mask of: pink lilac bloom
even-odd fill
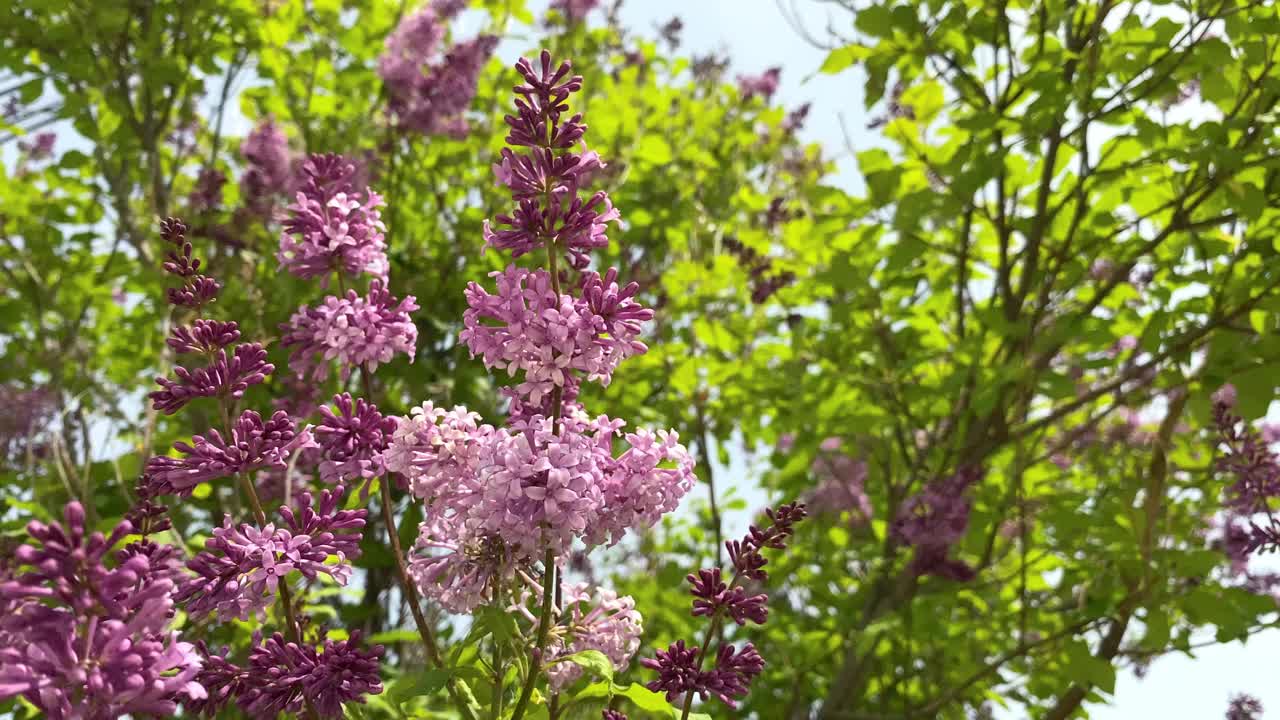
[[[579,23],[583,21],[589,12],[599,6],[601,0],[555,0],[551,3],[550,7],[561,12],[570,23]]]
[[[340,155],[313,155],[302,165],[303,183],[289,208],[277,255],[280,267],[299,277],[326,279],[331,273],[340,272],[353,276],[368,274],[385,282],[390,267],[386,256],[385,229],[378,208],[384,204],[381,197],[366,187],[363,199],[350,183],[356,167]]]
[[[514,388],[526,403],[538,404],[558,386],[563,387],[571,371],[608,386],[614,371],[625,359],[648,351],[639,339],[640,324],[652,317],[652,311],[641,307],[631,299],[637,288],[618,288],[612,270],[604,279],[590,274],[585,281],[584,297],[555,293],[546,270],[529,271],[513,265],[492,275],[497,281],[497,294],[491,294],[477,283],[470,283],[466,292],[469,307],[464,314],[464,329],[459,337],[474,357],[483,357],[486,367],[506,370],[509,376],[521,371],[523,381]]]
[[[737,80],[740,94],[747,100],[757,96],[761,97],[766,101],[770,100],[777,90],[780,82],[781,67],[773,67],[758,75],[739,75]]]
[[[350,703],[364,704],[364,695],[376,695],[382,692],[379,667],[384,648],[377,644],[367,650],[361,649],[360,631],[353,631],[349,639],[340,641],[326,640],[321,649],[289,642],[278,632],[253,649],[246,667],[232,680],[239,691],[238,706],[251,718],[267,720],[284,713],[299,713],[307,703],[324,719],[344,717],[343,706]]]
[[[21,696],[46,716],[58,720],[105,720],[127,714],[173,716],[180,701],[205,697],[205,690],[195,679],[203,661],[192,647],[167,628],[173,609],[173,580],[152,573],[152,562],[144,552],[122,553],[115,564],[109,564],[110,551],[135,528],[128,520],[117,525],[109,535],[86,531],[84,509],[75,501],[64,508],[64,524],[31,522],[27,529],[33,544],[21,545],[13,556],[17,563],[30,569],[0,582],[6,612],[0,618],[0,701]]]
[[[246,167],[240,178],[241,195],[247,207],[261,215],[269,215],[274,205],[274,197],[289,193],[292,177],[291,161],[287,138],[282,127],[269,117],[258,123],[241,144],[240,151],[246,162]]]
[[[380,365],[391,361],[396,354],[406,354],[412,362],[416,353],[417,330],[409,315],[419,309],[413,296],[398,300],[385,289],[382,280],[370,281],[368,293],[362,297],[350,289],[344,297],[328,296],[322,305],[311,308],[303,306],[282,327],[282,347],[294,347],[288,361],[296,376],[322,381],[328,374],[330,361],[339,360],[342,377],[344,381],[357,366],[372,372]]]
[[[387,38],[384,51],[378,60],[378,72],[389,92],[388,112],[400,127],[426,135],[444,134],[463,138],[469,129],[465,116],[476,93],[479,75],[497,45],[496,36],[482,35],[444,47],[445,23],[466,5],[456,0],[444,0],[430,4],[407,16]]]
[[[145,481],[152,496],[171,494],[187,497],[199,483],[271,467],[286,467],[291,452],[314,443],[309,428],[298,429],[285,412],[278,411],[265,421],[257,412],[248,409],[235,421],[227,438],[216,430],[210,430],[205,436],[195,435],[190,444],[179,441],[172,446],[184,457],[157,456],[150,459],[145,466]]]
[[[560,618],[565,629],[563,636],[559,636],[547,647],[548,664],[547,671],[550,687],[556,691],[564,690],[583,675],[582,667],[570,662],[556,662],[569,654],[595,649],[604,654],[611,662],[616,673],[625,671],[638,648],[643,630],[641,614],[635,610],[635,601],[630,596],[619,596],[612,590],[596,587],[593,594],[585,582],[563,586],[563,597]],[[536,619],[527,607],[531,602],[536,603],[543,589],[532,581],[522,594],[520,601],[507,610],[520,613],[532,622]]]
[[[810,469],[818,485],[809,494],[805,504],[816,512],[833,514],[850,513],[850,524],[864,524],[872,518],[873,512],[871,501],[864,488],[869,466],[865,461],[852,458],[838,451],[839,438],[829,438],[822,445]]]
[[[968,526],[971,503],[967,496],[968,489],[981,478],[981,472],[975,468],[963,468],[951,476],[931,482],[918,494],[908,499],[900,509],[897,517],[890,526],[890,533],[897,541],[915,548],[912,567],[918,575],[933,575],[962,582],[973,579],[974,570],[965,562],[948,558],[950,548],[963,537]]]
[[[338,510],[344,489],[340,485],[332,491],[324,491],[319,504],[313,506],[313,496],[308,492],[301,493],[298,511],[286,506],[278,510],[283,523],[280,527],[270,524],[260,529],[247,523],[236,526],[227,515],[222,527],[214,528],[204,550],[187,563],[190,573],[177,592],[176,599],[193,616],[215,613],[220,621],[261,616],[274,601],[281,581],[294,569],[311,581],[323,572],[340,585],[345,585],[352,572],[350,561],[360,556],[359,544],[368,510]]]
[[[48,386],[24,388],[9,384],[0,385],[0,404],[7,410],[0,418],[0,461],[7,460],[14,463],[23,462],[25,455],[37,453],[40,446],[38,440],[57,414],[58,397],[56,392]]]
[[[558,555],[567,553],[576,539],[592,545],[620,540],[628,529],[651,526],[665,513],[672,510],[693,485],[693,461],[674,433],[641,430],[624,436],[629,448],[615,458],[613,442],[623,423],[601,416],[593,419],[580,412],[565,418],[554,430],[552,420],[538,415],[515,432],[479,424],[477,417],[460,408],[447,413],[427,403],[414,411],[412,418],[402,418],[384,459],[389,470],[406,475],[413,493],[425,501],[427,517],[455,517],[463,543],[488,536],[500,536],[514,557],[534,559],[550,548]]]

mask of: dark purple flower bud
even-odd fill
[[[149,394],[155,410],[172,415],[192,400],[203,397],[228,396],[238,398],[252,385],[263,382],[266,376],[274,371],[274,365],[266,362],[267,352],[259,342],[238,345],[229,359],[225,350],[218,350],[206,367],[190,370],[181,366],[175,366],[174,373],[176,380],[157,378],[156,382],[163,388]]]
[[[725,644],[720,647],[715,668],[704,675],[704,688],[733,709],[737,707],[736,699],[748,695],[752,680],[764,670],[765,662],[751,643],[746,643],[739,652],[734,646]]]
[[[646,684],[647,689],[656,692],[665,692],[669,702],[689,692],[697,692],[705,698],[708,692],[703,683],[703,674],[699,669],[699,647],[686,647],[683,640],[678,640],[665,650],[656,651],[656,658],[642,658],[641,665],[658,673],[658,678]]]
[[[237,322],[203,319],[197,319],[189,326],[176,326],[165,343],[178,354],[195,353],[212,353],[229,345],[240,338]]]
[[[1232,414],[1230,410],[1235,400],[1233,386],[1225,385],[1215,396],[1212,411],[1220,441],[1227,449],[1217,461],[1217,469],[1235,475],[1235,481],[1227,490],[1227,503],[1230,508],[1246,515],[1269,511],[1268,500],[1280,495],[1280,461],[1257,431],[1241,418]],[[1224,397],[1226,388],[1231,388],[1230,397]]]
[[[335,413],[327,406],[320,408],[322,421],[314,430],[316,442],[323,450],[324,458],[319,467],[321,480],[330,483],[359,479],[370,479],[384,473],[381,455],[396,427],[396,419],[383,416],[374,405],[363,399],[353,400],[349,394],[343,393],[332,398],[339,411]]]
[[[787,114],[782,121],[781,128],[785,133],[792,134],[803,128],[805,122],[811,109],[811,104],[806,102]]]
[[[628,720],[628,716],[620,711],[605,708],[602,712],[601,720]]]
[[[237,699],[244,691],[246,683],[244,670],[226,659],[228,648],[223,648],[220,653],[211,653],[203,641],[197,641],[196,647],[203,660],[203,664],[196,678],[206,691],[206,697],[184,703],[185,708],[192,713],[208,717],[215,717],[230,704],[235,703]]]
[[[749,620],[758,624],[764,624],[767,620],[767,596],[763,594],[748,595],[745,589],[739,586],[730,588],[722,581],[720,568],[701,569],[697,575],[690,574],[686,579],[692,584],[691,593],[694,597],[693,616],[711,616],[723,609],[741,626]]]
[[[168,288],[167,299],[170,304],[185,307],[200,307],[215,298],[221,288],[220,284],[214,279],[199,274],[200,260],[193,256],[193,246],[185,239],[189,228],[181,219],[171,217],[162,220],[160,229],[161,239],[173,248],[166,253],[165,259],[162,265],[166,272],[182,279],[184,283],[181,288]]]
[[[1225,720],[1261,720],[1263,709],[1262,703],[1253,696],[1241,693],[1233,696],[1230,700],[1225,716]]]
[[[194,436],[191,444],[176,442],[173,447],[185,457],[156,456],[147,461],[145,475],[152,495],[176,494],[184,497],[189,496],[194,487],[202,482],[269,467],[286,467],[289,455],[295,450],[314,443],[308,428],[298,432],[286,413],[279,411],[265,422],[258,413],[250,410],[243,413],[234,424],[230,437],[225,440],[217,430],[210,430],[207,436]]]
[[[672,17],[670,20],[659,28],[659,33],[673,48],[679,46],[681,39],[681,33],[683,29],[683,23],[679,17]]]
[[[339,718],[343,716],[343,705],[349,703],[364,703],[364,694],[380,694],[382,690],[379,674],[379,663],[384,647],[377,645],[368,650],[359,649],[360,632],[354,630],[350,639],[338,642],[327,640],[320,652],[309,646],[302,646],[286,641],[278,632],[252,651],[244,677],[245,688],[238,701],[241,709],[255,718],[273,718],[284,712],[297,712],[304,707],[305,697],[320,718]]]
[[[570,77],[571,63],[565,61],[553,69],[551,54],[545,50],[540,54],[540,69],[535,69],[532,62],[523,57],[516,63],[516,69],[524,79],[524,84],[515,86],[514,91],[525,99],[516,101],[517,115],[504,118],[511,129],[506,141],[509,145],[534,147],[565,148],[573,146],[585,134],[586,126],[580,122],[581,115],[576,115],[561,124],[561,114],[568,110],[567,96],[582,89],[582,77],[575,75]]]

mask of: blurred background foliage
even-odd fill
[[[720,556],[725,513],[801,498],[817,516],[774,571],[771,623],[750,635],[771,665],[734,717],[793,718],[978,718],[1001,706],[1014,717],[1079,718],[1113,691],[1116,672],[1140,672],[1158,656],[1247,637],[1276,624],[1275,579],[1231,565],[1215,526],[1221,496],[1207,396],[1228,379],[1247,418],[1267,412],[1280,356],[1280,266],[1277,262],[1280,17],[1265,1],[933,0],[825,3],[838,20],[818,39],[831,50],[820,71],[859,77],[882,147],[855,151],[865,190],[852,194],[829,182],[831,148],[803,145],[794,134],[804,112],[743,91],[721,58],[684,56],[675,24],[645,35],[623,27],[608,6],[583,22],[515,0],[476,0],[464,20],[525,54],[547,47],[585,77],[580,107],[624,226],[598,260],[639,281],[656,314],[645,355],[627,364],[611,387],[583,389],[587,406],[634,423],[675,427],[699,457],[701,486],[685,510],[648,536],[574,569],[634,595],[647,623],[642,655],[695,632],[683,575]],[[470,406],[495,421],[501,404],[491,377],[457,345],[465,284],[501,267],[497,253],[482,253],[481,221],[503,210],[490,168],[501,145],[513,74],[496,58],[484,68],[464,136],[406,134],[389,124],[376,63],[386,36],[413,6],[393,0],[16,0],[0,7],[0,395],[3,399],[0,547],[7,556],[27,523],[79,498],[104,528],[127,510],[142,461],[210,425],[195,409],[176,422],[145,409],[152,379],[170,369],[157,221],[170,214],[187,219],[197,251],[227,287],[217,305],[285,366],[277,329],[298,306],[320,300],[314,285],[277,271],[279,223],[251,206],[289,201],[242,194],[242,135],[266,119],[284,128],[293,155],[336,151],[354,160],[386,201],[392,292],[417,296],[418,354],[379,369],[375,394],[384,411],[400,413],[423,401]],[[358,628],[395,647],[388,694],[361,710],[370,716],[439,716],[443,702],[395,703],[397,683],[422,683],[392,560],[373,512],[356,584],[310,591],[333,606],[330,636]],[[951,554],[974,573],[968,582],[917,575],[887,528],[908,497],[962,467],[981,467],[966,535]],[[211,524],[238,501],[226,487],[174,507],[175,542],[197,549]],[[342,384],[298,388],[279,374],[244,397],[245,408],[331,396]],[[215,644],[246,644],[253,626],[187,628]],[[200,189],[216,172],[227,180],[210,204]],[[406,543],[415,533],[414,507],[399,508]],[[261,477],[264,494],[284,495],[278,479]]]

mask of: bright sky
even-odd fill
[[[725,49],[732,61],[731,72],[756,73],[774,65],[784,67],[778,99],[790,108],[807,101],[814,103],[803,135],[809,140],[823,143],[830,154],[841,154],[839,184],[850,189],[857,187],[856,164],[847,153],[839,115],[843,114],[849,141],[859,150],[881,143],[865,127],[868,119],[862,109],[861,76],[850,73],[837,77],[815,76],[826,52],[810,45],[788,25],[778,2],[801,13],[807,26],[819,36],[828,23],[828,13],[819,2],[807,0],[628,0],[622,9],[623,20],[638,30],[652,28],[677,15],[683,20],[684,51],[699,54]],[[1201,720],[1222,718],[1230,695],[1244,690],[1260,698],[1273,716],[1280,710],[1280,682],[1276,681],[1275,661],[1280,657],[1280,632],[1269,631],[1242,645],[1217,646],[1198,652],[1196,659],[1180,656],[1163,658],[1153,663],[1145,679],[1139,680],[1127,672],[1118,677],[1114,706],[1092,710],[1094,720],[1192,719]],[[730,467],[729,477],[744,477],[739,467]]]

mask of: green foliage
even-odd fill
[[[725,630],[727,639],[754,641],[769,664],[741,711],[699,705],[712,716],[961,718],[989,701],[1038,718],[1080,717],[1114,691],[1117,673],[1205,643],[1242,640],[1276,623],[1274,600],[1249,591],[1205,533],[1220,504],[1207,395],[1230,379],[1246,417],[1263,415],[1274,396],[1280,322],[1277,9],[1245,0],[1153,5],[1105,2],[872,1],[853,11],[820,71],[860,79],[884,142],[855,152],[865,191],[855,196],[826,184],[827,156],[783,128],[783,110],[752,100],[668,47],[617,27],[544,23],[519,0],[486,0],[478,5],[487,30],[572,59],[585,80],[582,107],[606,167],[602,181],[627,222],[599,263],[624,267],[657,311],[646,354],[628,363],[609,389],[584,388],[584,399],[632,422],[676,427],[699,456],[700,488],[691,513],[616,551],[607,571],[645,614],[644,654],[703,632],[690,610],[684,575],[719,558],[723,520],[758,483],[772,499],[812,499],[829,437],[865,466],[872,521],[860,522],[845,508],[820,506],[789,551],[770,563],[771,615],[766,627]],[[465,138],[410,136],[387,125],[376,57],[407,7],[394,0],[154,0],[137,4],[19,0],[0,7],[0,91],[19,98],[23,112],[0,121],[0,143],[57,127],[60,152],[50,161],[6,151],[0,187],[0,385],[53,390],[55,410],[43,433],[1,468],[0,548],[21,540],[28,519],[49,519],[67,499],[82,499],[100,528],[123,516],[143,460],[216,421],[198,402],[177,422],[144,410],[143,390],[171,368],[156,219],[181,214],[192,224],[192,242],[227,287],[216,308],[253,340],[273,340],[295,307],[320,300],[314,286],[276,271],[277,226],[244,212],[238,135],[262,117],[282,123],[294,152],[340,152],[364,163],[385,200],[394,293],[418,297],[419,354],[379,369],[379,406],[397,414],[427,399],[495,415],[499,402],[491,378],[456,343],[465,285],[500,265],[482,250],[481,222],[503,208],[491,176],[513,77],[496,59],[483,71]],[[430,668],[395,585],[395,560],[377,512],[372,512],[355,588],[309,587],[330,628],[364,631],[388,647],[386,691],[352,717],[451,717],[450,691],[461,686],[465,704],[487,708],[523,678],[530,627],[519,616],[488,612],[460,625],[432,616],[447,647],[445,668]],[[906,498],[964,464],[984,467],[965,537],[951,553],[978,572],[970,584],[914,575],[887,527]],[[536,689],[531,717],[595,717],[606,704],[641,718],[679,717],[635,663],[622,673],[592,650],[563,659],[583,666],[584,678],[557,698]],[[217,486],[174,509],[174,542],[194,552],[223,511],[239,512],[234,488]],[[188,199],[204,167],[231,177],[217,208],[195,210]],[[247,646],[253,627],[238,623],[183,627],[213,645]],[[277,377],[246,395],[244,408],[297,392]],[[396,509],[402,544],[411,547],[420,513],[412,503]],[[728,474],[729,459],[746,454],[749,478]],[[794,278],[761,298],[762,277]],[[346,388],[334,377],[319,396]]]

